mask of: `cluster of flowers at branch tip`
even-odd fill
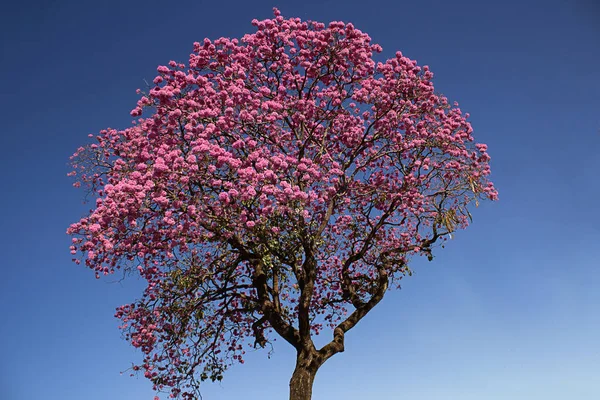
[[[67,230],[73,237],[71,251],[100,277],[118,270],[137,271],[148,283],[141,300],[116,310],[128,339],[146,355],[142,364],[133,367],[152,380],[157,390],[170,390],[170,397],[193,398],[192,389],[199,379],[221,379],[224,369],[234,361],[243,362],[244,348],[249,343],[265,346],[273,332],[275,310],[282,324],[297,325],[305,262],[310,257],[315,264],[310,304],[310,327],[314,335],[323,329],[334,329],[352,309],[369,302],[384,278],[396,283],[409,270],[407,264],[411,254],[431,255],[433,244],[469,222],[469,204],[498,195],[488,178],[490,157],[484,144],[474,144],[468,115],[433,90],[432,71],[397,52],[389,61],[375,63],[372,56],[383,49],[350,23],[334,22],[328,24],[283,18],[276,9],[274,18],[253,22],[256,32],[239,39],[222,38],[195,43],[188,64],[173,62],[158,68],[158,75],[130,114],[137,118],[131,128],[102,130],[92,145],[80,148],[73,157],[78,184],[88,185],[98,199],[89,214]],[[268,292],[261,293],[256,284],[264,278]]]

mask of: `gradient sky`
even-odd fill
[[[71,263],[65,228],[84,214],[83,192],[71,188],[67,157],[92,134],[106,127],[125,128],[131,123],[129,113],[138,98],[134,90],[155,77],[155,67],[172,59],[186,62],[194,41],[222,36],[239,37],[253,29],[249,21],[271,17],[273,5],[285,15],[321,21],[348,20],[383,46],[385,58],[399,51],[434,70],[436,88],[471,114],[477,140],[489,144],[494,179],[502,201],[482,206],[474,212],[475,223],[438,252],[434,263],[416,262],[416,275],[404,281],[402,291],[390,292],[381,304],[347,336],[346,352],[329,360],[317,374],[313,399],[444,400],[519,399],[600,399],[600,236],[598,202],[600,198],[600,4],[593,0],[499,1],[266,1],[25,1],[4,4],[0,12],[2,59],[0,63],[1,168],[0,293],[0,398],[8,400],[152,400],[150,381],[118,374],[142,356],[121,339],[113,314],[116,306],[133,301],[140,292],[141,282],[108,283],[114,279],[94,280],[92,272]],[[278,342],[271,360],[263,350],[251,353],[245,365],[234,367],[220,384],[207,384],[203,390],[205,400],[285,399],[295,356],[285,342]]]

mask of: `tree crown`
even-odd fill
[[[95,208],[67,230],[73,237],[72,254],[81,253],[85,264],[99,275],[112,273],[117,269],[138,272],[148,283],[141,299],[116,311],[128,339],[146,355],[140,366],[159,390],[170,388],[174,396],[189,397],[198,380],[220,379],[225,368],[233,361],[243,362],[245,344],[265,346],[274,332],[298,349],[314,348],[310,337],[323,329],[333,329],[334,340],[317,353],[324,360],[343,349],[343,335],[380,301],[387,289],[410,271],[407,265],[412,254],[432,257],[433,245],[470,222],[469,205],[482,199],[497,199],[497,193],[489,179],[489,158],[484,144],[474,144],[468,115],[433,90],[432,72],[399,53],[384,62],[375,62],[372,55],[382,51],[367,35],[348,23],[333,22],[328,25],[294,18],[284,19],[276,9],[274,18],[253,22],[256,32],[239,39],[222,38],[195,44],[187,65],[174,62],[158,67],[158,75],[131,113],[137,120],[125,130],[107,129],[100,132],[95,143],[79,149],[73,157],[78,183],[88,185],[96,198]]]

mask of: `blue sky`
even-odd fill
[[[137,97],[134,90],[155,76],[155,67],[172,59],[186,61],[194,41],[222,36],[239,37],[252,30],[251,19],[270,17],[274,5],[286,15],[322,21],[345,20],[370,34],[389,58],[398,50],[434,70],[436,88],[471,114],[477,140],[489,144],[494,178],[502,201],[477,208],[474,224],[438,253],[434,263],[416,262],[416,275],[404,282],[402,291],[391,292],[378,307],[347,336],[346,352],[331,359],[317,374],[313,399],[445,400],[498,399],[600,399],[600,244],[598,200],[600,196],[600,6],[592,0],[554,1],[336,1],[138,1],[17,1],[3,6],[0,18],[2,48],[0,106],[3,123],[0,133],[2,187],[0,245],[0,299],[1,327],[0,398],[11,400],[53,399],[68,400],[143,400],[154,396],[148,381],[119,375],[141,356],[120,338],[113,309],[136,298],[141,282],[108,283],[112,279],[96,281],[92,272],[71,263],[65,228],[85,212],[81,194],[66,176],[68,156],[92,134],[106,127],[128,127]],[[252,353],[245,365],[233,368],[222,383],[204,386],[205,399],[284,399],[294,362],[293,352],[282,342],[269,360],[264,352]]]

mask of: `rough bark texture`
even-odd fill
[[[319,354],[314,351],[307,351],[303,350],[298,352],[295,370],[290,381],[290,400],[311,400],[312,396],[312,389],[317,370],[322,363]]]

